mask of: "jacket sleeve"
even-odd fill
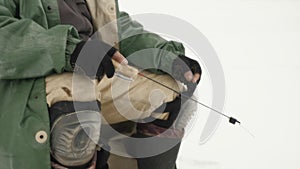
[[[120,12],[119,15],[118,24],[120,35],[120,52],[127,57],[128,61],[133,64],[139,67],[150,70],[153,72],[158,73],[162,71],[165,72],[171,73],[172,69],[172,64],[175,58],[179,55],[184,55],[185,51],[184,47],[181,43],[173,41],[168,41],[156,34],[146,31],[141,24],[137,22],[132,20],[128,14],[124,12]]]
[[[30,19],[19,19],[15,17],[17,8],[13,2],[14,1],[8,1],[0,0],[0,54],[0,79],[20,79],[42,77],[54,73],[62,73],[64,70],[71,71],[71,66],[69,62],[71,54],[80,40],[79,39],[78,32],[72,26],[62,25],[55,26],[49,29],[46,29]]]

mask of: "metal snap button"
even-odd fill
[[[115,5],[113,4],[108,4],[106,7],[106,11],[113,14],[114,12],[115,14]]]
[[[38,131],[35,136],[36,141],[41,144],[45,143],[47,141],[47,137],[48,137],[46,132],[42,130],[40,131]]]

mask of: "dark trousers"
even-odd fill
[[[167,151],[157,155],[151,157],[143,158],[137,158],[138,168],[139,169],[176,169],[176,162],[179,150],[181,144],[181,140],[175,139],[177,140],[173,139],[178,143],[173,147]],[[149,137],[137,132],[136,137]],[[165,139],[169,139],[171,138],[167,138]]]
[[[163,153],[152,157],[145,158],[141,158],[137,159],[138,165],[138,169],[176,169],[176,161],[178,153],[180,147],[180,143],[177,144],[177,145],[166,152]]]

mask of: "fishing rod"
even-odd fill
[[[234,125],[238,124],[241,128],[254,138],[254,136],[248,129],[243,126],[242,126],[240,121],[233,117],[231,117],[224,113],[201,102],[184,94],[183,94],[176,90],[160,82],[153,79],[142,73],[137,69],[129,66],[120,66],[122,65],[114,61],[113,62],[114,64],[117,68],[115,74],[116,75],[121,78],[125,80],[132,80],[132,76],[137,75],[138,75],[147,79],[155,83],[172,91],[185,98],[189,100],[191,100],[200,105],[206,108],[211,110],[216,113],[228,119],[230,123]]]
[[[204,107],[205,107],[221,115],[229,120],[229,124],[230,123],[234,125],[237,124],[241,124],[241,122],[235,118],[233,117],[231,117],[223,113],[222,112],[215,109],[195,99],[183,94],[172,88],[166,85],[151,78],[142,73],[138,72],[137,74],[141,76],[158,84],[178,94],[179,95],[183,96],[185,98],[193,101],[203,106]]]

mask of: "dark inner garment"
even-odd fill
[[[78,31],[81,38],[86,41],[89,37],[91,37],[94,32],[94,30],[92,22],[92,17],[87,6],[87,3],[83,0],[57,0],[58,4],[61,22],[61,24],[65,24],[74,26]]]

